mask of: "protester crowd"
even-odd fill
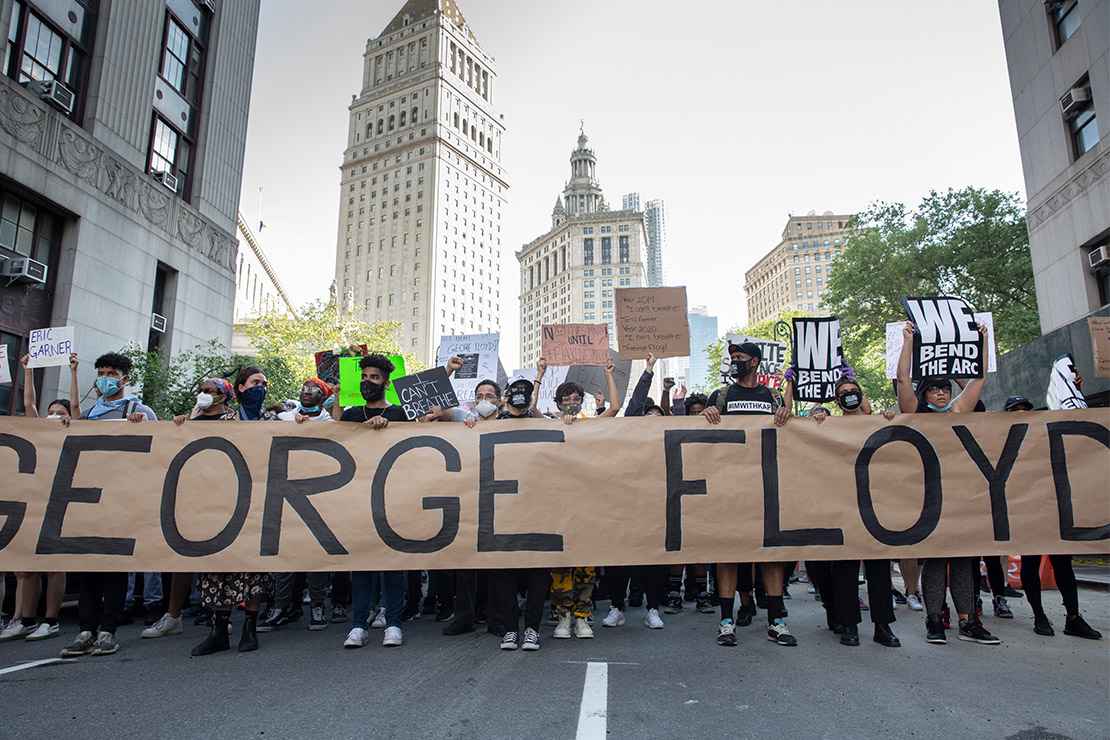
[[[1039,555],[1022,557],[1022,593],[1008,586],[1000,558],[931,558],[923,560],[845,560],[796,563],[732,563],[543,569],[511,569],[414,572],[263,573],[79,573],[78,631],[61,656],[109,655],[118,651],[117,627],[137,617],[144,619],[143,639],[181,635],[188,619],[208,634],[190,650],[195,657],[233,649],[231,619],[235,609],[244,612],[236,647],[241,652],[259,649],[259,634],[302,626],[314,631],[345,624],[344,649],[366,647],[373,629],[383,629],[382,646],[402,646],[404,624],[423,616],[444,622],[443,635],[460,635],[484,626],[502,650],[539,650],[547,621],[555,639],[594,639],[597,629],[625,627],[628,609],[644,606],[643,626],[654,631],[687,609],[707,614],[720,611],[715,641],[726,648],[738,645],[738,627],[750,627],[761,609],[766,614],[766,639],[784,647],[798,644],[788,625],[789,585],[802,581],[825,609],[829,631],[845,646],[859,646],[862,611],[868,611],[876,644],[893,649],[902,645],[893,628],[896,604],[924,614],[924,635],[929,644],[944,644],[951,629],[960,640],[992,646],[1001,642],[984,626],[984,594],[990,590],[990,611],[998,620],[1015,617],[1007,600],[1024,597],[1032,608],[1034,633],[1051,637],[1055,631],[1042,606]],[[297,400],[271,403],[266,375],[257,367],[242,367],[232,378],[212,377],[198,383],[195,408],[174,423],[266,421],[361,424],[371,433],[408,420],[403,410],[385,399],[395,368],[386,356],[370,353],[360,359],[362,406],[338,407],[338,389],[318,378],[306,378]],[[624,416],[700,415],[709,426],[730,415],[771,415],[777,425],[806,423],[837,424],[839,417],[876,413],[850,368],[846,366],[835,386],[836,415],[820,405],[795,420],[792,371],[787,371],[781,393],[757,382],[761,347],[745,342],[728,346],[729,382],[709,395],[676,393],[668,381],[658,404],[649,396],[654,370],[653,356],[624,408]],[[95,360],[97,401],[86,411],[79,407],[76,355],[71,358],[71,398],[51,401],[43,423],[67,423],[72,419],[149,422],[156,414],[126,390],[133,365],[127,357],[110,352]],[[546,364],[541,358],[535,380],[514,376],[503,389],[495,380],[480,380],[470,408],[432,409],[421,422],[461,423],[472,428],[546,416],[537,409]],[[59,614],[65,589],[65,574],[17,573],[13,615],[0,618],[0,641],[49,639],[60,635]],[[986,378],[974,378],[962,385],[937,377],[911,382],[912,324],[907,322],[897,381],[898,407],[881,413],[967,413],[986,410],[979,398]],[[571,381],[557,386],[552,423],[596,423],[619,414],[622,406],[611,364],[606,370],[608,406],[601,399],[590,414],[583,409],[586,389]],[[1049,556],[1066,612],[1064,634],[1092,640],[1102,636],[1081,617],[1070,556]],[[38,417],[33,383],[24,357],[26,413]],[[1018,414],[1034,409],[1026,398],[1010,397],[1003,411]],[[867,584],[867,602],[859,596],[861,568]],[[898,567],[904,589],[893,587],[892,569]],[[597,603],[609,601],[607,613],[596,621]],[[459,358],[450,358],[448,373],[461,367]]]

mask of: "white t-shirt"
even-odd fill
[[[297,413],[301,413],[299,407],[298,409],[280,412],[277,416],[278,419],[282,421],[295,421]],[[326,409],[321,409],[320,413],[315,416],[307,416],[307,421],[331,421],[332,418]]]

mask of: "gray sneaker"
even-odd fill
[[[72,643],[61,651],[60,655],[62,658],[83,656],[91,653],[95,642],[95,637],[92,632],[87,630],[80,632]]]
[[[91,655],[96,656],[111,655],[118,651],[119,645],[114,634],[104,631],[100,631],[95,642],[92,647]]]

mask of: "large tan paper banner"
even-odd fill
[[[609,363],[609,341],[607,324],[546,324],[541,327],[542,340],[541,345],[541,354],[549,366],[595,365],[604,366]]]
[[[615,315],[620,356],[627,359],[645,359],[650,352],[657,358],[684,357],[690,354],[690,341],[687,311],[686,287],[660,287],[656,288],[619,288],[615,290]]]
[[[0,498],[0,570],[275,571],[517,567],[1053,553],[1106,554],[1110,535],[1110,410],[1086,411],[903,416],[831,419],[821,425],[797,418],[782,430],[754,417],[728,417],[717,427],[696,418],[591,419],[569,426],[553,421],[487,422],[471,430],[460,424],[395,424],[383,432],[352,424],[196,423],[183,425],[76,422],[68,430],[48,420],[6,420],[0,423],[0,462],[5,482]]]

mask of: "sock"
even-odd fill
[[[734,601],[733,598],[719,597],[719,605],[722,620],[732,620],[733,612],[733,605]]]
[[[768,595],[766,598],[767,602],[767,614],[768,624],[774,623],[776,619],[782,619],[785,610],[783,596],[772,596]]]
[[[58,624],[59,621],[58,618],[49,618],[49,617],[44,619],[45,623],[50,626],[54,626]]]
[[[21,625],[26,628],[34,625],[36,620],[32,617],[21,617]]]

